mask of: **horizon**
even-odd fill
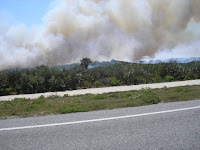
[[[118,62],[122,62],[141,64],[152,64],[167,63],[174,62],[183,64],[185,63],[196,62],[200,62],[200,57],[191,57],[189,58],[178,58],[162,59],[153,59],[147,60],[143,59],[145,60],[131,61],[133,62],[127,61],[121,61],[114,59],[107,61],[102,61],[92,60],[92,63],[108,63],[112,64],[114,60],[115,61]],[[43,65],[27,67],[17,67],[11,68],[13,67],[8,68],[0,69],[0,72],[8,71],[12,70],[21,69],[33,69],[37,67],[43,66],[50,67],[50,68],[53,67],[64,67],[62,66],[68,67],[66,66],[70,67],[74,65],[78,65],[81,63],[79,62],[76,63],[68,64],[57,65],[53,66]],[[94,65],[88,65],[90,66],[89,69],[95,68],[96,66],[96,64],[92,64]],[[99,66],[98,64],[97,66]]]

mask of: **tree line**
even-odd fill
[[[117,61],[112,64],[104,66],[99,66],[94,68],[88,69],[88,65],[91,63],[91,59],[81,60],[81,63],[79,67],[68,69],[51,68],[47,66],[39,66],[35,68],[31,69],[17,69],[10,71],[5,72],[0,74],[0,96],[6,95],[19,94],[25,94],[38,93],[60,91],[80,89],[86,88],[99,87],[109,86],[130,85],[164,82],[177,81],[196,79],[200,79],[200,62],[193,62],[184,64],[175,62],[154,64],[140,64],[124,62]]]

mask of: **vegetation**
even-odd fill
[[[23,98],[18,98],[11,101],[4,101],[0,102],[0,119],[4,119],[12,117],[20,117],[35,116],[55,114],[62,114],[78,112],[82,112],[98,110],[109,109],[128,107],[140,106],[145,105],[156,104],[160,102],[164,102],[181,101],[195,99],[200,99],[200,86],[187,86],[185,87],[166,88],[153,90],[151,89],[143,89],[139,91],[121,92],[95,95],[91,94],[82,95],[74,96],[65,95],[64,97],[58,97],[54,95],[46,98],[42,96],[34,100],[27,99]]]
[[[185,80],[200,79],[200,62],[193,62],[184,64],[175,62],[155,64],[139,64],[124,62],[115,61],[115,62],[102,66],[94,65],[95,67],[87,70],[89,64],[91,63],[91,59],[85,58],[80,62],[82,63],[77,67],[68,69],[52,68],[45,66],[40,66],[35,68],[29,69],[17,69],[10,71],[4,71],[0,76],[0,96],[8,95],[37,93],[50,92],[60,91],[71,90],[96,87],[109,86],[132,85],[140,84],[165,82],[178,81]]]
[[[89,58],[83,58],[81,61],[81,66],[86,69],[88,69],[89,64],[93,63],[92,62]]]

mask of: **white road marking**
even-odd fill
[[[200,107],[200,106],[196,106],[196,107],[183,108],[179,109],[170,110],[155,112],[139,114],[131,115],[122,116],[114,117],[105,118],[97,119],[88,120],[78,121],[71,122],[57,123],[49,124],[39,125],[29,126],[17,127],[5,128],[1,128],[0,131],[7,131],[16,130],[29,129],[36,128],[47,127],[60,126],[65,125],[80,124],[85,123],[98,122],[112,120],[122,119],[129,118],[144,116],[160,114],[176,112],[190,110],[195,109],[199,109]]]

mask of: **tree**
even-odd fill
[[[81,61],[81,66],[86,69],[88,69],[89,64],[93,63],[92,62],[90,58],[83,58]]]

